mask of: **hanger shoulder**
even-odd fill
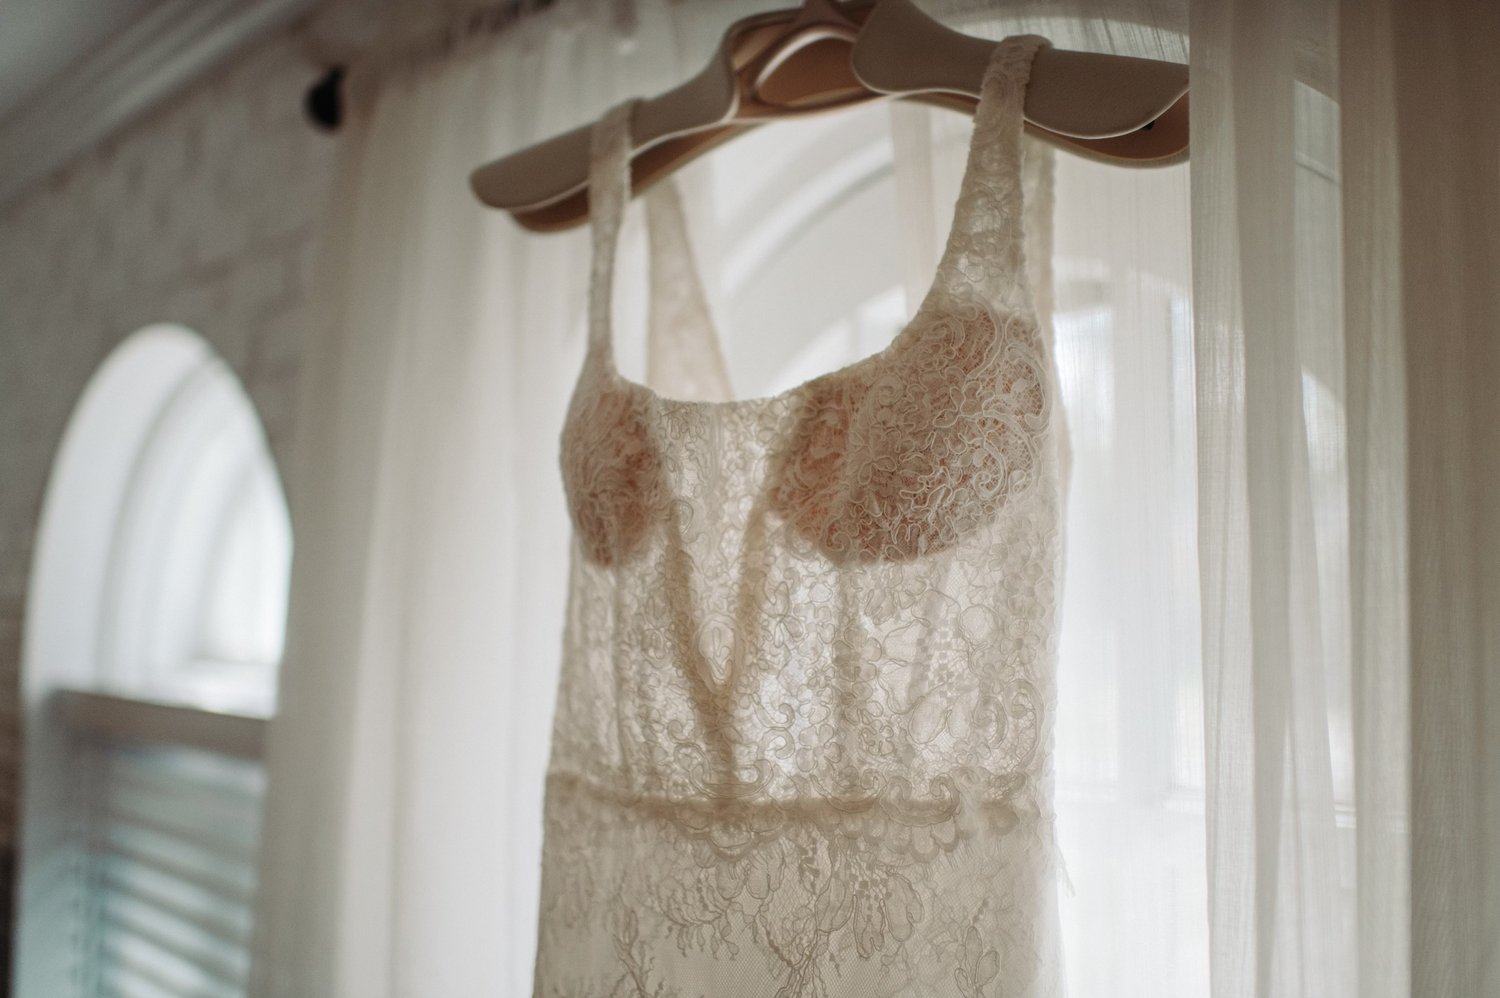
[[[1032,66],[1033,85],[1028,87],[1026,113],[1028,120],[1054,134],[1081,139],[1098,139],[1122,136],[1152,124],[1188,93],[1187,66],[1146,59],[1067,50],[1047,49],[1039,52]]]
[[[1151,125],[1188,93],[1187,66],[1132,57],[1044,48],[1034,57],[1025,110],[1028,121],[1043,133],[1076,140],[1118,138]],[[873,8],[854,46],[850,61],[856,76],[872,90],[898,97],[947,94],[976,99],[995,43],[958,32],[929,17],[908,0],[882,0]]]
[[[470,175],[470,185],[479,200],[492,207],[513,212],[539,209],[577,194],[588,185],[591,125],[584,125],[476,168]],[[661,95],[641,102],[630,123],[635,156],[673,138],[709,129],[733,117],[738,98],[736,81],[728,50],[722,46],[713,59],[695,76]]]

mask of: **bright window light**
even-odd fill
[[[275,670],[282,650],[291,550],[290,524],[274,465],[248,399],[223,361],[211,355],[182,378],[160,408],[149,432],[139,445],[132,476],[122,500],[104,594],[101,644],[102,684],[119,692],[268,714],[274,698]]]

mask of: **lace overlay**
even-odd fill
[[[625,186],[629,106],[609,114],[595,133],[595,246],[589,351],[564,428],[562,466],[576,537],[547,795],[536,994],[545,998],[899,995],[938,998],[1060,995],[1051,747],[1064,445],[1050,345],[1031,288],[1044,292],[1050,154],[1021,140],[1021,110],[1030,62],[1040,38],[1002,42],[987,73],[951,237],[927,300],[887,350],[777,396],[733,402],[685,243],[680,208],[669,186],[649,194],[654,296],[647,386],[618,375],[610,346],[610,293]]]

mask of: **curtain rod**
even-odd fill
[[[353,0],[332,6],[324,16],[316,17],[307,30],[313,47],[322,52],[323,74],[304,92],[303,108],[312,125],[326,131],[337,131],[352,95],[373,85],[396,69],[408,70],[456,55],[467,43],[504,34],[533,15],[565,5],[557,0],[491,0],[476,3],[412,4],[394,0]],[[611,0],[620,33],[627,37],[635,32],[637,22],[635,0]]]

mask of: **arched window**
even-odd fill
[[[242,992],[247,963],[264,778],[259,757],[262,728],[273,707],[283,637],[291,550],[290,523],[279,480],[252,405],[230,369],[202,338],[182,327],[158,324],[131,335],[101,366],[78,403],[56,459],[44,506],[29,590],[23,668],[27,737],[22,809],[21,876],[15,992],[19,998],[126,993],[167,995],[232,994]]]
[[[249,402],[224,361],[206,353],[183,375],[159,407],[147,433],[137,447],[131,477],[121,498],[109,555],[100,625],[100,677],[111,689],[148,696],[269,713],[284,633],[291,540],[286,504],[262,434]]]

